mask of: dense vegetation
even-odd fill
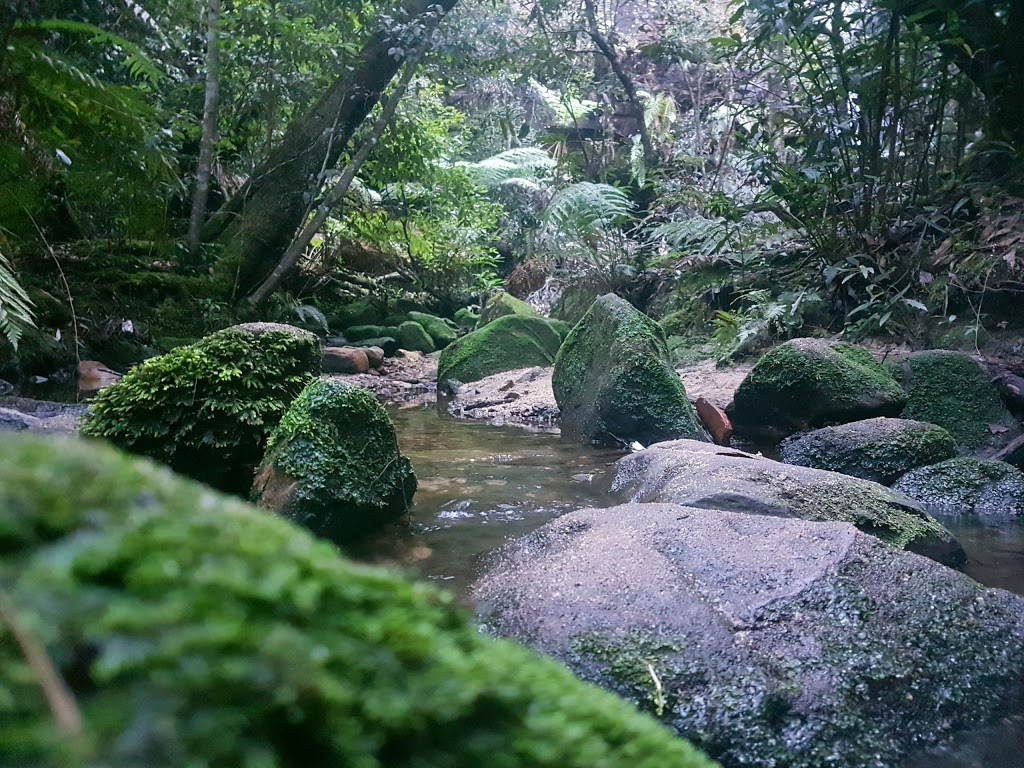
[[[367,295],[385,316],[400,302],[449,316],[503,282],[522,297],[553,277],[565,319],[578,319],[572,300],[615,289],[661,320],[678,355],[697,346],[726,358],[773,339],[824,331],[970,342],[1020,321],[1010,311],[1024,289],[1020,193],[1024,10],[1008,0],[829,2],[643,0],[615,7],[584,0],[546,0],[516,8],[470,0],[408,0],[399,4],[313,0],[19,0],[0,9],[0,331],[19,351],[20,373],[50,373],[85,352],[122,367],[240,320],[287,320],[317,327],[336,309]],[[4,349],[0,361],[11,368],[14,349]]]

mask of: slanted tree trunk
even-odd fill
[[[190,252],[195,253],[200,244],[202,227],[206,217],[207,205],[213,162],[213,149],[216,138],[219,83],[219,37],[217,28],[220,11],[220,0],[208,0],[207,19],[206,85],[200,145],[187,241]]]
[[[391,18],[389,28],[381,28],[370,37],[354,63],[332,83],[327,92],[303,115],[291,123],[280,143],[254,172],[242,189],[208,221],[202,232],[202,240],[224,245],[221,267],[235,283],[235,296],[246,296],[270,275],[309,213],[309,195],[318,192],[322,169],[334,167],[341,153],[346,150],[353,135],[405,62],[402,52],[416,47],[423,34],[454,8],[458,0],[407,0]]]

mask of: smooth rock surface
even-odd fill
[[[906,751],[949,735],[952,731],[989,722],[1020,704],[1024,671],[1024,600],[1004,591],[986,589],[962,574],[919,556],[895,550],[843,523],[821,523],[658,504],[629,504],[609,509],[590,509],[567,514],[499,551],[473,592],[486,631],[513,638],[560,660],[582,677],[631,699],[730,768],[879,768],[897,766]]]
[[[966,562],[966,554],[957,540],[916,502],[892,490],[872,482],[828,471],[785,464],[736,450],[695,441],[681,440],[659,443],[624,457],[616,463],[612,491],[625,493],[633,502],[664,502],[704,508],[782,517],[795,517],[813,521],[847,522],[899,549],[904,549],[924,555],[947,565],[959,566]]]
[[[324,347],[323,354],[322,369],[324,373],[333,374],[365,374],[371,368],[367,353],[364,349],[352,347]]]

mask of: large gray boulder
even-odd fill
[[[616,463],[612,486],[613,492],[625,492],[633,502],[667,502],[697,507],[783,517],[795,517],[813,521],[848,522],[894,547],[924,555],[947,565],[959,566],[966,562],[966,555],[960,543],[916,502],[876,483],[832,472],[782,463],[736,450],[694,441],[679,440],[656,444],[645,450],[625,456]]]
[[[659,504],[629,504],[609,509],[588,509],[566,515],[501,550],[473,591],[487,632],[519,640],[561,661],[583,678],[619,693],[660,718],[728,768],[854,768],[896,766],[908,750],[989,721],[1021,703],[1024,668],[1024,600],[1001,590],[985,589],[965,575],[921,557],[893,549],[845,524],[811,522]]]
[[[687,397],[685,388],[670,362],[664,334],[656,323],[615,294],[607,294],[597,299],[564,341],[555,360],[552,387],[560,410],[563,435],[585,442],[607,443],[639,441],[644,444],[676,438],[709,439]]]
[[[826,427],[791,437],[783,441],[779,447],[782,460],[788,463],[832,471],[890,485],[903,475],[911,470],[953,458],[957,452],[955,441],[948,431],[936,425],[913,420],[879,417],[836,426]]]
[[[891,374],[873,358],[868,350],[853,345],[817,339],[794,339],[771,349],[759,360],[737,389],[731,415],[738,430],[780,436],[819,427],[881,416],[897,417],[907,402],[907,396]]]

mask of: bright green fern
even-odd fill
[[[0,254],[0,331],[15,350],[23,333],[26,328],[35,327],[31,301],[18,281],[11,264],[1,252]]]

